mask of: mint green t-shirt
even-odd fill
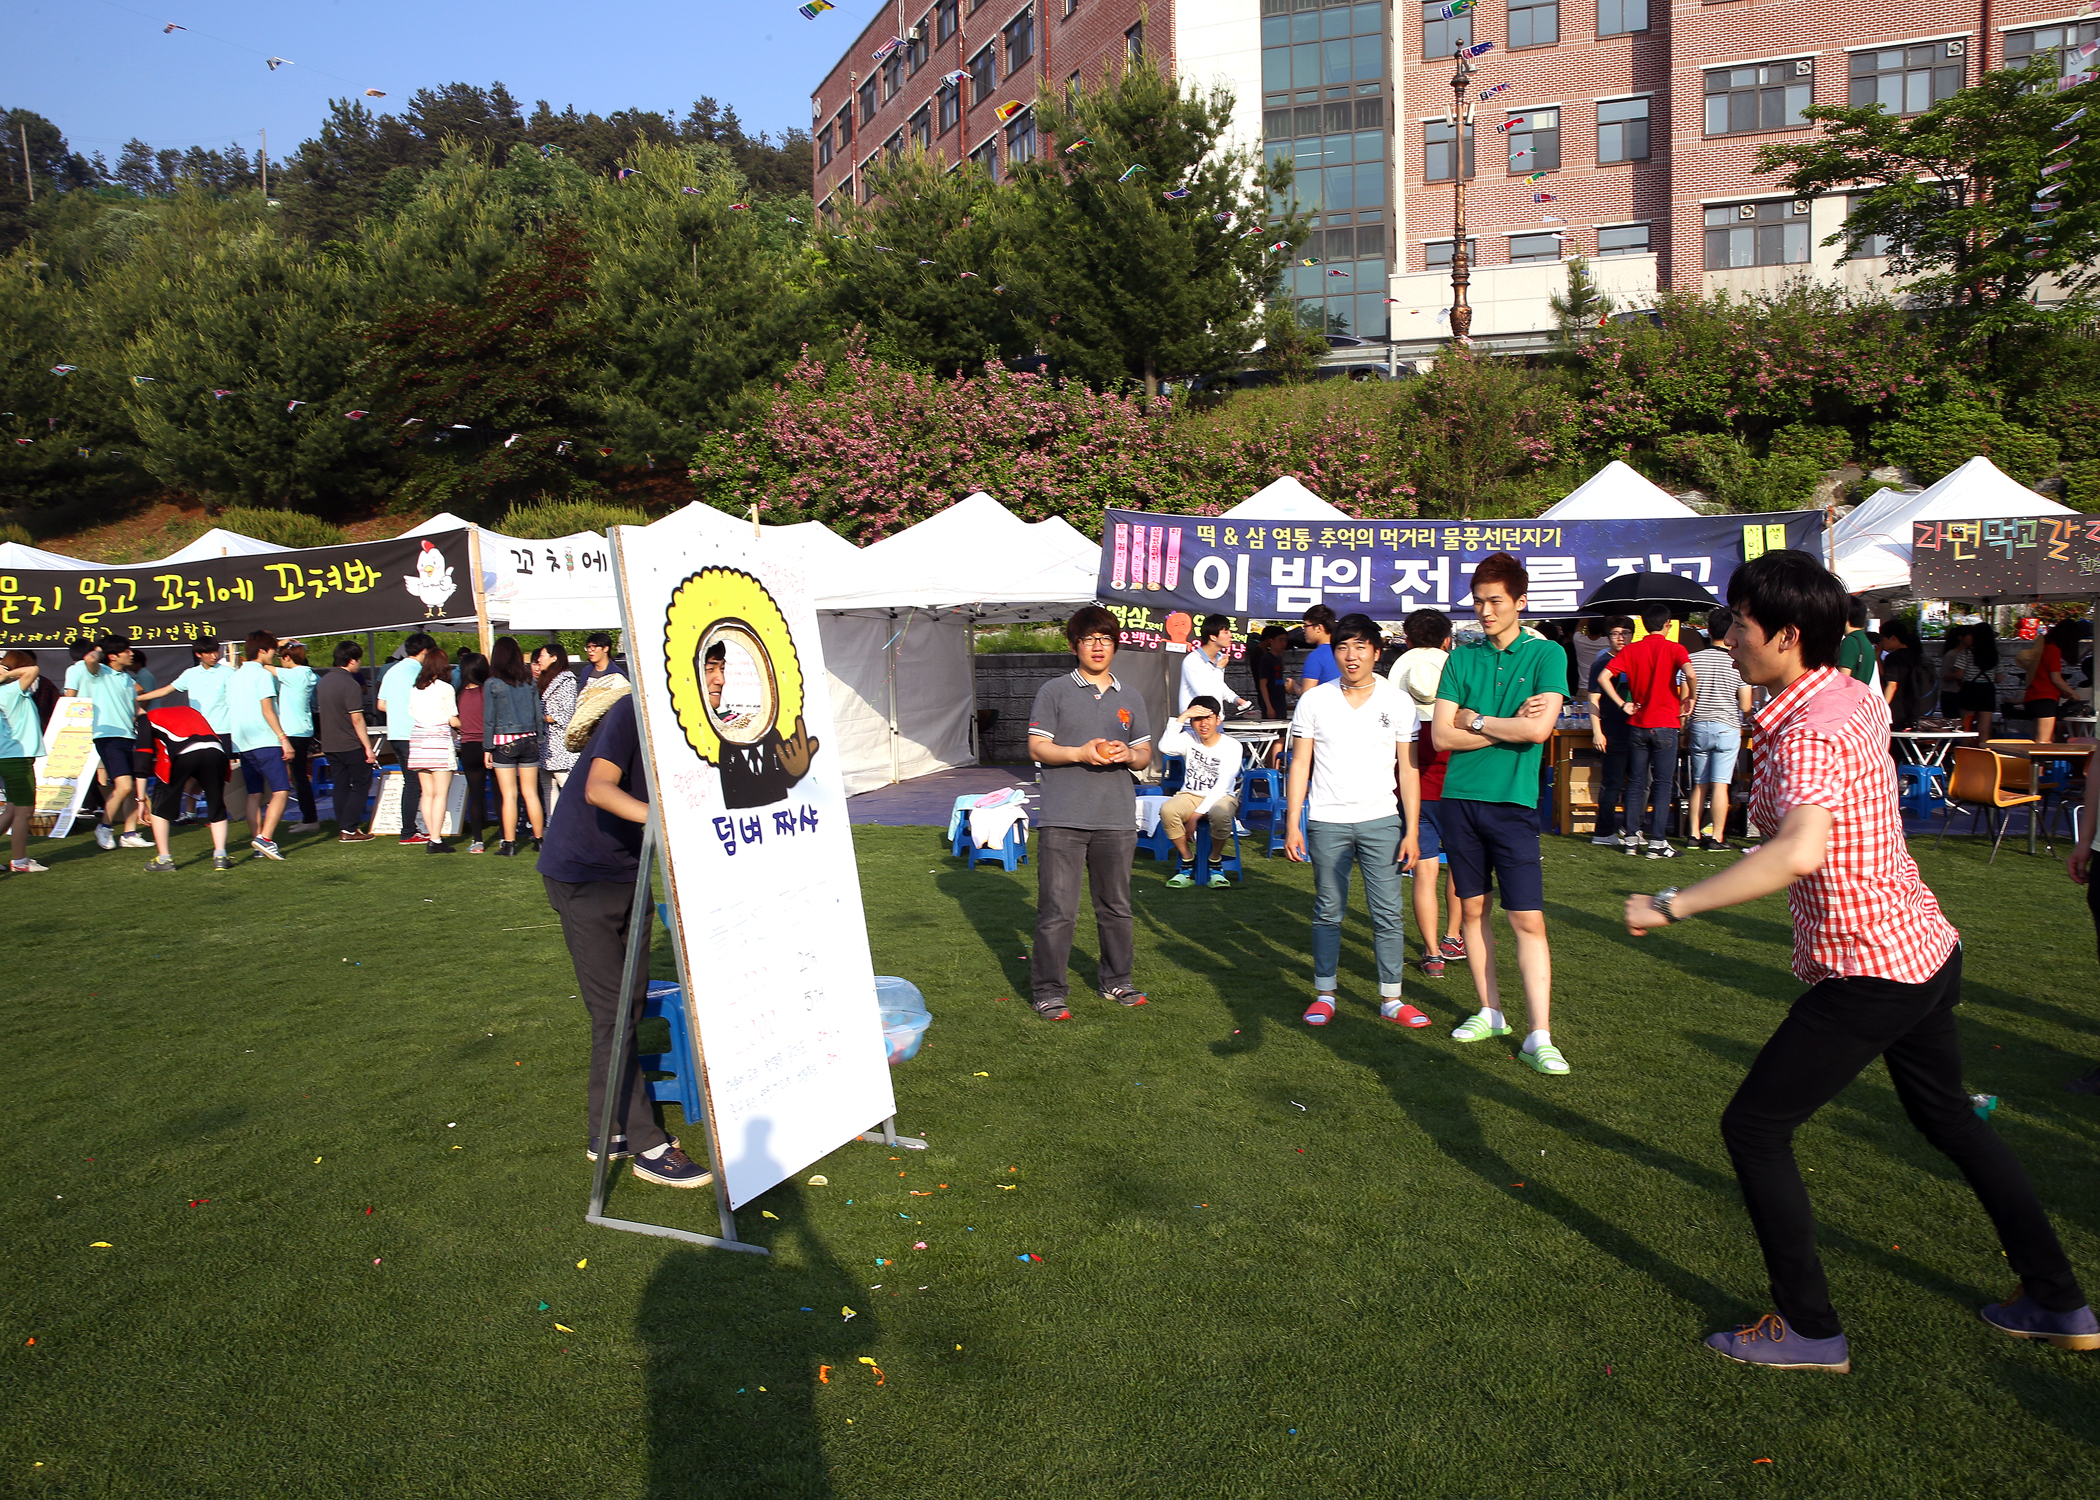
[[[314,732],[312,713],[317,674],[311,667],[296,665],[279,669],[278,716],[287,737],[311,737]]]
[[[91,672],[85,662],[73,664],[68,671],[65,685],[78,696],[88,700],[94,707],[92,738],[133,737],[135,717],[135,683],[131,676],[105,664]]]
[[[23,690],[19,682],[0,683],[0,759],[33,759],[43,755],[43,736],[40,716],[33,696]]]
[[[203,716],[216,733],[227,733],[230,728],[228,713],[228,696],[233,670],[222,661],[218,666],[208,668],[200,664],[188,668],[176,678],[173,685],[187,696],[190,706]]]
[[[230,731],[236,751],[244,751],[278,747],[279,739],[262,712],[262,703],[277,696],[278,681],[270,668],[251,660],[233,673],[228,698]]]
[[[1484,639],[1459,642],[1450,651],[1437,688],[1437,699],[1455,701],[1463,711],[1491,717],[1513,717],[1527,698],[1539,693],[1570,694],[1567,653],[1558,645],[1520,632],[1504,650]],[[1543,743],[1520,746],[1497,743],[1480,749],[1450,752],[1442,794],[1445,799],[1537,806]]]

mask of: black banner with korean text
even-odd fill
[[[2100,518],[2079,513],[1965,520],[1913,521],[1911,591],[1920,598],[1988,601],[2100,595]]]
[[[55,647],[108,634],[123,635],[144,646],[238,639],[259,628],[282,636],[352,633],[474,616],[468,533],[462,530],[425,536],[178,563],[67,570],[0,569],[0,647]]]
[[[1611,577],[1634,572],[1672,572],[1701,584],[1723,600],[1731,572],[1745,560],[1788,546],[1822,557],[1823,515],[1817,511],[1626,520],[1390,521],[1277,522],[1163,515],[1111,509],[1106,514],[1097,591],[1104,602],[1202,615],[1213,611],[1243,619],[1296,620],[1315,603],[1393,621],[1420,607],[1434,607],[1462,617],[1471,615],[1468,583],[1475,565],[1494,551],[1507,551],[1524,563],[1530,575],[1529,616],[1573,616],[1584,598]]]

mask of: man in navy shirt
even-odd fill
[[[632,695],[614,701],[597,725],[576,766],[584,780],[584,795],[561,798],[549,823],[537,866],[564,933],[593,1031],[588,1100],[588,1130],[596,1132],[603,1116],[607,1072],[622,998],[619,992],[640,865],[642,837],[649,813],[647,777]],[[711,1174],[688,1158],[658,1122],[636,1055],[634,1033],[647,994],[647,933],[632,993],[623,998],[632,1008],[612,1138],[605,1146],[613,1159],[632,1156],[635,1177],[683,1189],[711,1182]],[[586,1156],[597,1161],[600,1143],[592,1134]]]

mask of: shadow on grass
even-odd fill
[[[873,1383],[857,1356],[876,1344],[873,1314],[842,1319],[859,1288],[811,1225],[801,1192],[784,1184],[763,1199],[780,1223],[747,1224],[739,1236],[768,1241],[771,1258],[728,1251],[678,1249],[665,1257],[644,1290],[637,1313],[636,1338],[648,1350],[645,1376],[648,1470],[645,1493],[652,1500],[817,1500],[836,1494],[825,1455],[818,1403],[824,1392]],[[742,1211],[745,1219],[759,1221],[755,1203]]]

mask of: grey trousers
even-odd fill
[[[1129,882],[1138,837],[1134,828],[1109,831],[1046,827],[1039,829],[1036,860],[1038,871],[1038,916],[1031,962],[1031,990],[1034,1000],[1064,1000],[1069,992],[1068,965],[1076,922],[1083,873],[1090,883],[1099,945],[1098,987],[1105,991],[1130,984],[1133,964],[1133,929]]]
[[[635,892],[634,883],[566,883],[542,876],[549,900],[560,920],[593,1031],[588,1089],[587,1135],[594,1138],[602,1118],[607,1073],[620,1002],[619,989]],[[657,1118],[638,1064],[634,1033],[648,992],[647,935],[630,1003],[633,1007],[612,1136],[636,1154],[653,1149],[669,1139]]]

